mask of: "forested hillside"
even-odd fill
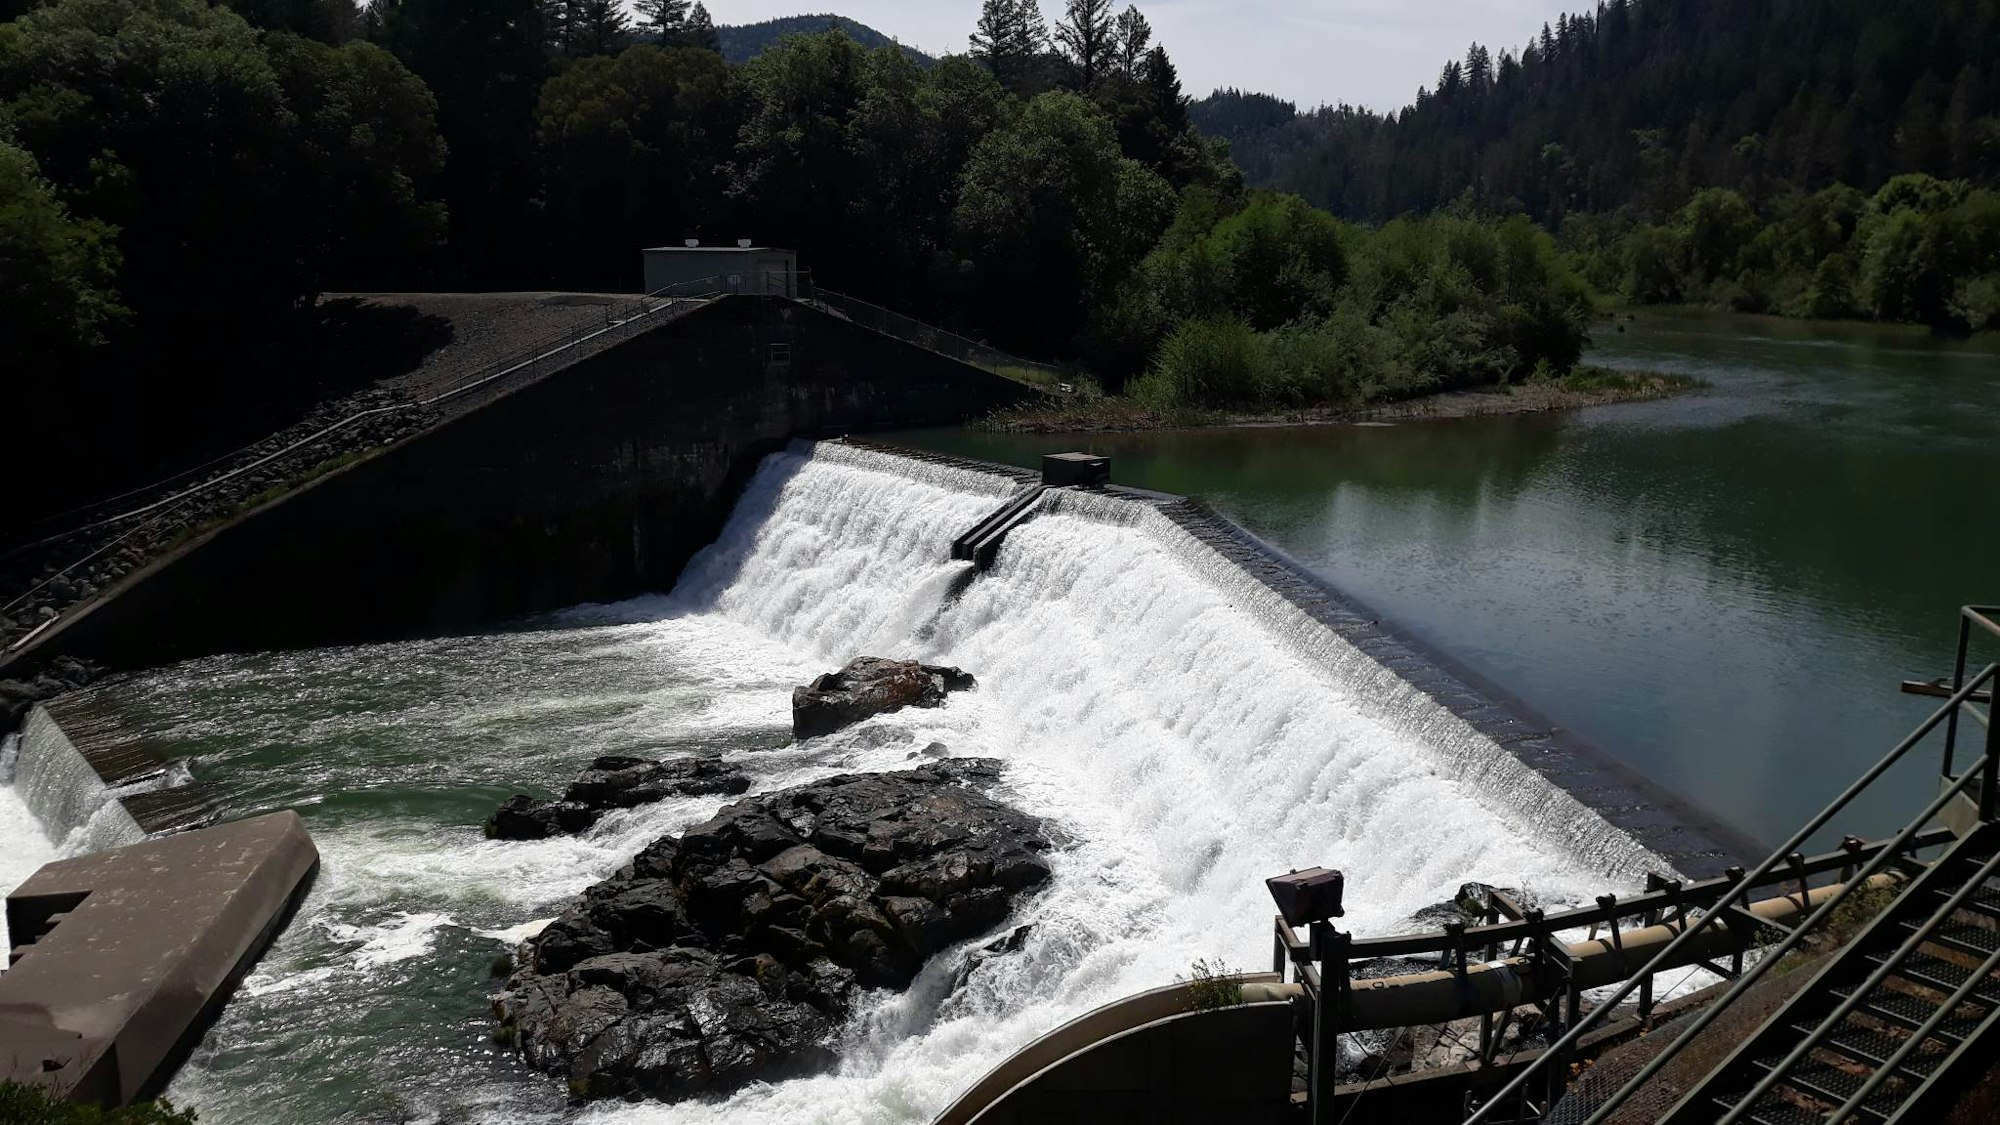
[[[728,62],[743,64],[775,45],[786,36],[798,34],[813,34],[831,30],[842,31],[862,46],[872,48],[897,46],[892,37],[857,21],[835,14],[816,14],[779,18],[746,25],[724,26],[717,29],[723,55]],[[921,66],[935,65],[936,59],[905,45],[902,50]]]
[[[1678,207],[1702,186],[1732,187],[1756,202],[1790,189],[1812,190],[1843,182],[1869,193],[1901,171],[1986,181],[2000,175],[2000,0],[1608,0],[1589,12],[1557,20],[1523,45],[1474,46],[1402,109],[1385,114],[1334,104],[1269,128],[1253,128],[1268,107],[1228,90],[1196,108],[1197,120],[1232,140],[1238,157],[1265,185],[1296,192],[1347,217],[1373,219],[1440,207],[1464,197],[1491,209],[1517,208],[1548,222],[1574,211],[1604,212],[1628,205],[1661,214]]]
[[[1527,214],[1557,233],[1571,263],[1602,292],[1642,303],[1690,302],[1753,312],[1914,322],[1957,331],[2000,327],[2000,80],[2000,0],[1608,0],[1586,14],[1560,19],[1519,50],[1474,46],[1408,106],[1387,116],[1341,105],[1298,115],[1287,102],[1234,89],[1219,91],[1190,110],[1201,129],[1227,141],[1252,183],[1293,191],[1344,216],[1367,221],[1443,208],[1466,214]]]
[[[1154,407],[1342,403],[1567,371],[1582,351],[1589,295],[1548,235],[1528,222],[1444,216],[1363,231],[1293,199],[1249,193],[1220,146],[1194,128],[1174,63],[1137,7],[1076,0],[1051,24],[1032,0],[984,0],[964,53],[924,68],[898,47],[868,48],[840,29],[787,37],[733,66],[702,3],[642,0],[633,16],[616,0],[230,0],[0,0],[0,165],[0,330],[11,346],[4,391],[17,461],[61,452],[83,432],[97,454],[36,491],[94,494],[120,472],[187,464],[296,420],[310,403],[372,377],[336,345],[359,338],[383,352],[406,346],[407,326],[376,308],[320,301],[329,291],[635,290],[641,246],[745,237],[797,248],[819,282],[1022,353],[1075,366],[1078,381],[1116,388],[1135,378]]]

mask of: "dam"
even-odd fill
[[[580,836],[528,842],[486,840],[479,825],[508,792],[555,789],[595,754],[719,752],[764,792],[846,772],[899,769],[934,755],[992,757],[1006,764],[1004,797],[1061,830],[1052,881],[1008,927],[1022,932],[1016,953],[972,962],[964,950],[934,958],[907,993],[878,995],[844,1030],[836,1071],[751,1087],[722,1102],[603,1107],[612,1121],[925,1121],[1012,1051],[1081,1012],[1184,974],[1197,958],[1256,968],[1270,956],[1265,876],[1318,863],[1346,869],[1354,933],[1391,934],[1471,880],[1512,888],[1557,907],[1722,854],[1699,834],[1641,842],[1456,711],[1393,670],[1282,595],[1257,571],[1189,530],[1198,520],[1159,494],[1054,490],[1006,537],[985,574],[951,557],[951,543],[1018,492],[1022,474],[839,442],[795,445],[762,461],[713,545],[698,553],[670,593],[529,616],[499,631],[409,642],[207,657],[106,682],[81,694],[128,739],[167,748],[213,791],[224,820],[287,806],[301,811],[323,858],[311,896],[168,1092],[210,1121],[344,1121],[356,1103],[388,1112],[527,1122],[562,1118],[564,1091],[485,1038],[489,964],[586,886],[616,869],[649,841],[707,818],[716,800],[678,799],[612,814]],[[819,670],[874,651],[968,668],[981,685],[941,710],[897,713],[793,745],[784,699]],[[48,775],[51,740],[36,739],[0,800],[22,801],[24,777]]]

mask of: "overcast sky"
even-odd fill
[[[1306,106],[1344,102],[1386,109],[1409,103],[1419,85],[1433,85],[1443,63],[1477,40],[1495,49],[1520,46],[1560,13],[1588,6],[1578,0],[1139,0],[1139,4],[1179,68],[1186,91],[1195,98],[1227,85],[1277,94]],[[836,11],[929,53],[963,52],[980,8],[980,0],[707,0],[716,23],[739,24],[809,11]],[[1040,0],[1052,24],[1062,11],[1062,0]]]

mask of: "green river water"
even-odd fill
[[[1594,363],[1699,376],[1708,389],[1674,398],[1560,413],[1404,423],[1055,436],[949,430],[902,433],[897,440],[971,457],[1033,466],[1041,454],[1071,447],[1113,456],[1116,482],[1202,497],[1363,602],[1540,710],[1761,841],[1779,841],[1919,722],[1933,704],[1898,694],[1898,680],[1949,673],[1959,604],[2000,600],[2000,340],[1942,341],[1913,330],[1673,312],[1595,328]],[[1935,760],[1927,755],[1872,793],[1840,827],[1869,833],[1898,826],[1926,797]]]

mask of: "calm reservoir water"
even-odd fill
[[[1665,314],[1596,329],[1595,363],[1696,375],[1711,387],[1687,396],[1566,413],[1410,423],[1052,437],[948,430],[905,433],[897,440],[978,458],[1033,466],[1041,454],[1072,447],[1112,455],[1117,482],[1202,497],[1396,622],[1544,712],[1762,841],[1779,841],[1919,722],[1934,704],[1898,694],[1899,679],[1948,674],[1959,604],[2000,600],[2000,340],[1940,341],[1916,331],[1705,314]],[[1848,831],[1894,829],[1928,797],[1935,758],[1926,754],[1843,823]]]

